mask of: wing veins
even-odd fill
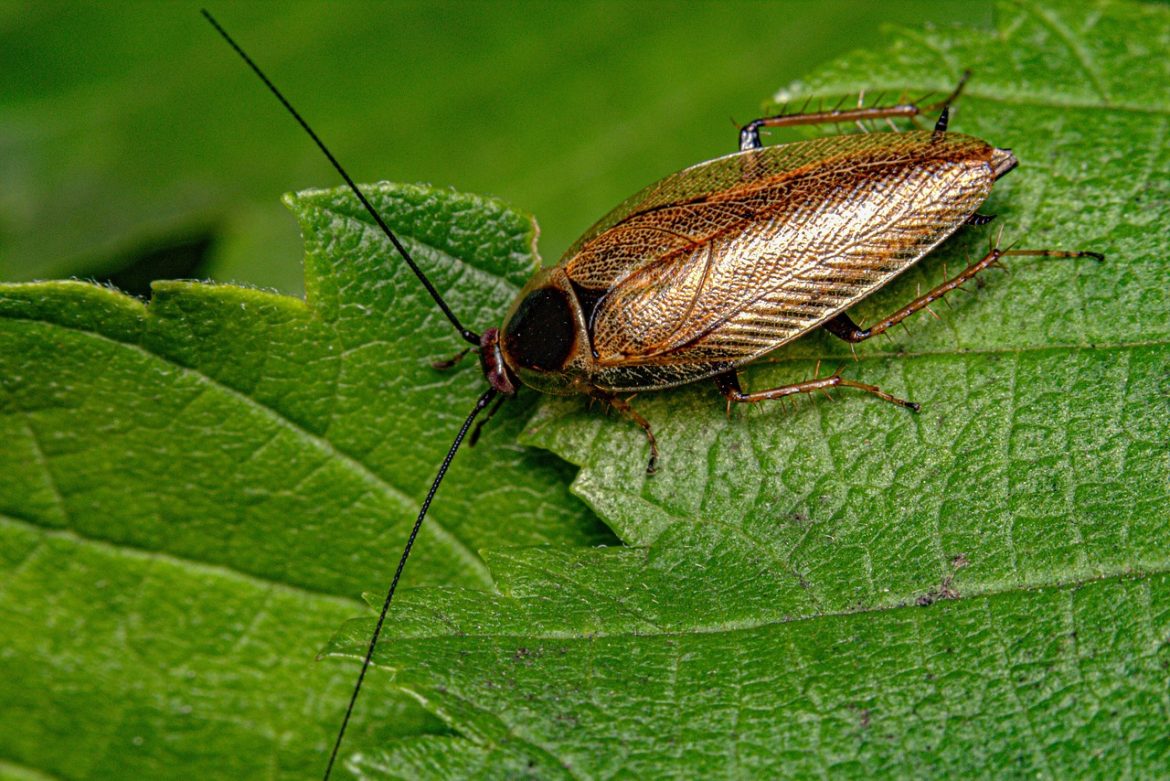
[[[729,323],[745,311],[755,306],[784,285],[801,276],[794,271],[759,293],[722,317],[715,320],[700,333],[685,342],[647,352],[641,357],[648,358],[659,358],[695,345]],[[816,266],[823,267],[855,250],[864,248],[867,239],[872,239],[879,233],[889,228],[887,223],[873,223],[861,236],[856,236],[831,257],[820,261]],[[711,247],[714,238],[724,231],[718,231],[708,242],[708,252],[707,267],[704,271],[704,282],[709,274],[712,256]],[[908,201],[903,203],[895,218],[889,222],[894,222],[907,215],[911,207]],[[695,292],[685,314],[689,316],[702,289],[701,285]],[[783,207],[778,204],[772,207],[759,210],[756,215],[764,214],[773,209],[778,210]],[[685,320],[685,316],[670,335],[671,337],[680,330]],[[926,186],[926,182],[919,182],[916,192]],[[824,319],[843,310],[836,310],[829,313]],[[660,341],[659,346],[669,340],[668,336]]]

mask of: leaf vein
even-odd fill
[[[383,497],[412,506],[417,504],[409,495],[391,484],[359,460],[338,448],[329,440],[314,434],[278,410],[192,367],[185,366],[166,355],[159,354],[141,345],[122,341],[94,331],[45,320],[34,321],[117,345],[161,361],[196,379],[200,383],[218,390],[291,432],[296,437],[330,458],[334,459],[353,474],[376,490]],[[432,514],[429,518],[432,533],[447,544],[453,551],[486,586],[492,582],[485,563],[456,535]]]
[[[685,637],[695,635],[733,634],[780,626],[869,614],[878,614],[901,610],[912,611],[932,610],[936,608],[919,606],[912,602],[900,602],[895,604],[852,608],[777,619],[738,621],[707,625],[697,625],[683,629],[663,631],[660,635],[645,633],[590,631],[586,633],[570,631],[545,631],[516,634],[508,632],[496,633],[459,633],[460,641],[514,639],[521,642],[544,641],[587,641],[591,644],[598,638],[648,637]],[[1164,562],[1156,566],[1139,569],[1123,566],[1108,574],[1097,574],[1066,581],[1055,580],[1044,583],[1021,583],[1006,588],[968,589],[963,596],[937,604],[944,604],[962,601],[984,601],[994,597],[1025,592],[1034,593],[1046,591],[1074,590],[1097,583],[1145,580],[1152,577],[1170,574],[1170,562]],[[399,642],[443,639],[439,636],[416,635],[412,637],[399,638]]]

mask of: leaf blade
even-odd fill
[[[12,650],[0,661],[5,702],[0,755],[65,777],[170,776],[241,777],[322,764],[352,681],[351,670],[311,662],[337,624],[360,610],[360,590],[385,588],[388,551],[399,549],[450,433],[429,425],[430,416],[462,416],[475,372],[436,373],[428,367],[437,345],[454,345],[447,322],[431,317],[431,303],[361,221],[338,233],[348,193],[308,193],[294,203],[308,235],[308,302],[250,289],[185,282],[162,282],[148,305],[109,289],[74,281],[0,286],[0,512],[6,532],[0,552],[11,565],[0,594],[0,612],[12,636]],[[488,539],[584,542],[607,537],[565,487],[565,471],[492,434],[475,450],[460,455],[461,472],[448,482],[407,575],[408,581],[491,586],[477,551]],[[377,186],[368,191],[427,260],[442,263],[436,278],[460,303],[478,296],[500,306],[534,265],[533,220],[487,199],[416,187]],[[379,704],[364,710],[356,732],[428,734],[443,728],[408,699],[375,682],[370,690]],[[504,436],[524,425],[524,404],[500,414]],[[505,485],[483,489],[473,469],[488,462]],[[132,664],[141,642],[160,649],[140,665]],[[508,526],[495,521],[509,507],[519,516]],[[89,736],[72,742],[61,737],[71,729]]]

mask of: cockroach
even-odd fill
[[[206,9],[202,13],[321,150],[469,348],[435,368],[449,367],[469,351],[476,349],[488,386],[460,427],[426,495],[391,580],[324,773],[328,781],[405,564],[430,505],[454,457],[481,411],[517,393],[522,384],[547,394],[590,396],[617,409],[644,430],[650,452],[647,473],[654,473],[660,456],[650,423],[621,396],[712,379],[728,404],[756,402],[837,387],[851,387],[916,412],[920,405],[835,373],[752,393],[742,389],[738,368],[819,327],[852,344],[882,333],[1009,256],[1104,257],[1094,252],[990,248],[985,257],[870,327],[860,328],[846,310],[892,281],[962,226],[991,221],[977,211],[997,180],[1018,166],[1012,151],[948,129],[950,105],[959,96],[968,74],[944,100],[928,105],[909,103],[779,115],[757,119],[740,128],[738,152],[683,169],[636,193],[596,223],[568,249],[557,265],[537,272],[518,295],[500,326],[478,334],[464,326],[374,207],[305,120]],[[761,128],[842,123],[914,118],[939,110],[934,129],[841,135],[766,147],[760,137]]]

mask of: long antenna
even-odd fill
[[[476,346],[480,344],[480,335],[464,327],[397,237],[333,155],[313,130],[273,83],[206,9],[201,9],[201,13],[260,79],[310,137],[340,175],[400,254],[443,313],[465,340]]]
[[[492,387],[481,395],[460,429],[442,462],[422,504],[395,571],[382,606],[324,773],[324,781],[329,781],[348,725],[404,568],[431,503],[454,457],[476,418],[496,397],[497,391]],[[200,12],[260,79],[309,136],[341,176],[417,277],[443,313],[465,340],[476,346],[480,346],[480,335],[464,327],[394,233],[319,137],[279,90],[207,10],[202,8]]]
[[[364,660],[336,739],[323,777],[324,781],[329,781],[330,776],[359,693],[369,666],[386,617],[403,570],[430,504],[449,466],[468,431],[478,414],[490,404],[497,392],[494,388],[489,388],[478,400],[457,434],[438,471],[426,496],[403,551],[387,593],[365,655]]]

